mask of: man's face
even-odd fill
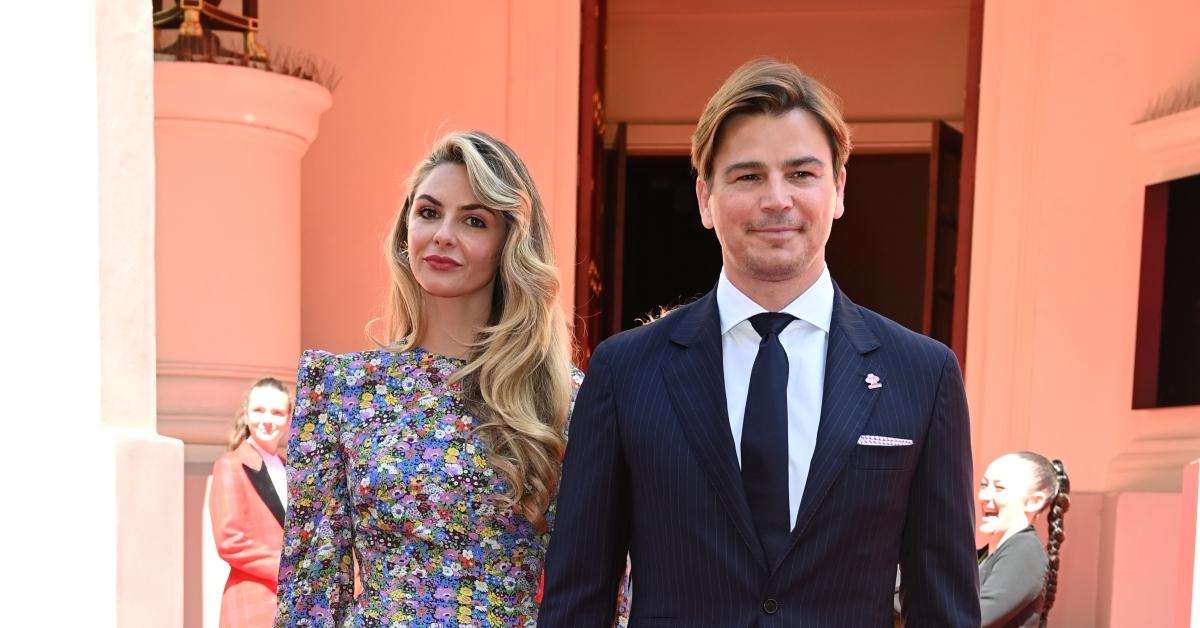
[[[842,216],[845,169],[834,171],[830,146],[817,119],[807,111],[795,109],[779,116],[764,114],[739,115],[727,120],[718,151],[714,154],[711,183],[699,177],[697,181],[697,197],[703,226],[714,229],[720,242],[725,272],[733,283],[744,289],[755,282],[801,281],[806,287],[818,278],[824,266],[824,252],[833,220]]]

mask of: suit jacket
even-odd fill
[[[218,553],[231,567],[222,598],[220,624],[222,628],[255,628],[273,625],[276,609],[276,586],[283,540],[284,507],[272,484],[260,454],[247,441],[223,455],[214,463],[210,503],[213,532]]]
[[[1041,611],[1044,601],[1044,586],[1048,560],[1040,540],[1034,528],[1030,526],[1008,538],[990,555],[979,564],[980,596],[983,628],[1012,628],[1035,627],[1039,624]]]
[[[722,348],[715,291],[653,323],[606,339],[595,351],[575,407],[546,570],[546,589],[538,626],[557,627],[609,626],[613,599],[628,550],[634,590],[629,627],[891,626],[896,563],[904,568],[908,626],[980,626],[974,537],[973,488],[967,409],[959,365],[949,349],[850,302],[837,286],[828,341],[823,400],[815,450],[788,551],[771,563],[764,558],[746,498],[730,428],[723,379]],[[859,446],[860,434],[912,439],[912,446]],[[868,388],[867,374],[877,375],[881,387]]]

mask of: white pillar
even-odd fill
[[[54,44],[47,41],[48,8],[42,3],[14,3],[0,22],[0,56],[10,87],[0,108],[0,260],[4,316],[0,323],[0,380],[5,386],[6,450],[0,461],[8,507],[0,527],[9,544],[5,562],[20,571],[5,583],[5,625],[178,626],[182,624],[182,444],[155,434],[153,205],[154,175],[150,5],[142,0],[96,0],[53,13]]]

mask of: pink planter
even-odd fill
[[[300,163],[317,133],[320,114],[332,105],[330,92],[310,81],[248,68],[200,63],[156,62],[155,66],[156,256],[159,433],[193,443],[223,443],[244,390],[251,381],[267,375],[291,382],[300,348]]]

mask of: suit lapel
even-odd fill
[[[285,510],[280,497],[277,493],[266,466],[257,451],[247,443],[243,443],[238,449],[239,456],[242,462],[243,469],[256,492],[282,527],[284,524]],[[245,451],[241,449],[246,448],[250,451]]]
[[[681,317],[672,333],[672,355],[664,369],[668,392],[679,419],[679,423],[692,452],[728,510],[736,528],[751,551],[762,564],[766,564],[747,504],[730,428],[724,384],[720,325],[715,292],[710,292],[691,306],[674,314]]]
[[[822,404],[815,448],[789,549],[793,548],[822,502],[833,482],[845,466],[856,447],[858,438],[879,394],[879,389],[869,389],[865,379],[868,374],[873,373],[886,381],[886,376],[872,353],[881,345],[868,327],[858,307],[847,299],[835,285],[834,305],[827,351]]]

